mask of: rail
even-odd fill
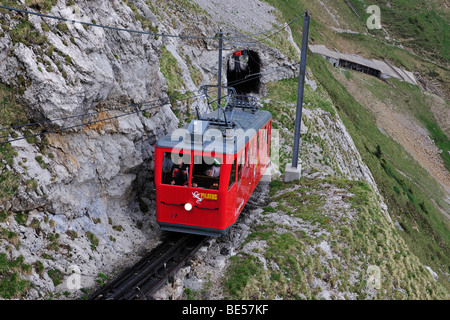
[[[133,266],[123,271],[114,279],[98,289],[87,298],[90,300],[145,300],[152,299],[152,295],[173,277],[176,271],[183,267],[192,256],[203,244],[209,237],[203,236],[177,233],[173,233],[162,243],[151,251],[137,263]]]

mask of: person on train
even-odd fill
[[[186,186],[188,182],[189,176],[189,165],[184,164],[182,157],[180,157],[177,161],[177,163],[172,166],[171,177],[172,175],[171,185],[173,185]]]
[[[219,177],[220,175],[220,164],[218,160],[216,159],[214,159],[213,165],[212,165],[205,171],[205,175],[209,176],[210,177]]]
[[[162,178],[162,183],[167,184],[169,184],[171,180],[170,181],[172,171],[171,171],[173,166],[173,162],[171,159],[171,153],[166,153],[168,152],[164,153],[163,161]]]

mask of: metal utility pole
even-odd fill
[[[217,100],[219,105],[218,107],[220,107],[221,97],[221,86],[222,68],[222,57],[223,39],[223,34],[221,29],[218,34],[219,36],[219,52],[218,71],[218,96]]]
[[[288,163],[285,170],[284,181],[287,182],[295,180],[299,180],[301,177],[301,165],[298,164],[299,145],[300,139],[300,129],[301,125],[302,111],[304,88],[305,77],[306,69],[306,61],[308,46],[309,23],[310,21],[309,11],[307,10],[305,14],[303,26],[303,33],[301,51],[301,55],[299,75],[298,88],[298,92],[296,112],[296,116],[294,138],[294,144],[293,151],[292,164]]]
[[[296,113],[296,117],[294,137],[294,143],[292,163],[292,168],[297,168],[298,162],[299,145],[300,135],[300,130],[302,114],[302,110],[304,87],[306,68],[306,60],[307,56],[308,44],[309,25],[310,19],[309,13],[307,10],[305,13],[303,28],[303,34],[301,52],[300,69],[299,74],[298,89],[298,93]]]

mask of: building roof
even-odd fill
[[[335,49],[336,50],[330,50],[324,45],[310,45],[309,48],[312,52],[320,55],[338,60],[345,60],[375,69],[381,71],[381,77],[387,78],[391,77],[417,85],[416,80],[412,72],[407,71],[392,65],[385,58],[384,61],[377,60],[373,60],[366,59],[357,55],[351,54],[341,53]]]

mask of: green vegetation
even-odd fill
[[[26,225],[26,223],[28,219],[28,213],[22,212],[20,212],[14,215],[16,216],[14,217],[16,221],[19,225]]]
[[[160,69],[167,81],[168,91],[169,98],[172,106],[172,110],[179,120],[181,125],[196,117],[195,111],[191,109],[195,100],[188,97],[194,96],[193,92],[189,91],[181,93],[185,87],[185,83],[181,77],[182,71],[175,58],[165,46],[161,47]],[[189,59],[187,62],[193,81],[199,84],[202,79],[200,71],[193,66]],[[180,100],[183,104],[178,104]]]
[[[18,298],[30,287],[30,282],[21,278],[20,274],[30,274],[31,270],[31,266],[24,263],[24,257],[22,256],[14,260],[10,260],[7,255],[8,254],[2,252],[0,255],[0,297],[5,299]]]
[[[270,83],[267,85],[269,93],[267,98],[271,99],[271,105],[282,102],[288,104],[296,105],[298,93],[298,78],[292,78]],[[309,108],[319,108],[330,113],[333,117],[335,114],[335,109],[329,99],[326,92],[320,87],[315,92],[309,85],[305,85],[304,90],[303,103]],[[289,124],[284,123],[285,125]]]
[[[384,82],[375,79],[371,79],[370,84],[365,83],[365,87],[380,101],[393,105],[419,120],[423,127],[427,129],[430,134],[431,139],[435,142],[436,146],[442,151],[440,155],[444,162],[446,169],[450,172],[450,139],[442,131],[436,121],[435,116],[431,111],[429,98],[423,94],[419,87],[396,79],[388,79]],[[447,107],[449,104],[447,100]]]
[[[28,9],[25,7],[30,7],[38,11],[47,12],[49,12],[53,6],[57,3],[57,0],[25,0],[25,5],[23,5],[17,1],[15,0],[2,0],[1,3],[6,6],[23,9]],[[3,12],[9,13],[11,11],[4,9],[0,9]]]
[[[0,228],[0,239],[4,239],[8,241],[10,243],[17,248],[20,246],[20,242],[18,234],[8,229],[2,228]]]
[[[43,45],[47,40],[46,36],[42,34],[37,30],[33,26],[28,20],[24,18],[20,22],[15,28],[10,31],[10,35],[12,40],[14,44],[17,43],[22,43],[28,46],[32,44]]]
[[[288,39],[288,29],[282,29],[270,36],[266,34],[261,35],[256,38],[263,43],[276,48],[290,59],[294,61],[298,61],[298,54],[295,48],[292,43]],[[276,29],[280,26],[277,24],[273,24],[272,28]],[[282,19],[282,17],[279,18]]]
[[[41,11],[47,12],[51,10],[51,9],[57,2],[57,0],[26,0],[25,3],[25,5]]]
[[[445,201],[445,195],[441,187],[417,162],[413,160],[401,146],[381,133],[371,112],[359,103],[336,78],[337,74],[332,66],[320,57],[309,53],[307,64],[316,79],[327,94],[337,109],[365,162],[369,167],[388,206],[392,217],[406,230],[402,235],[409,245],[411,251],[420,258],[422,262],[436,270],[449,271],[445,269],[449,264],[449,224],[442,216],[441,210],[449,212],[449,208]],[[446,68],[392,45],[386,44],[380,39],[359,34],[342,33],[338,34],[330,30],[322,17],[329,14],[323,12],[321,7],[309,2],[308,7],[313,15],[310,36],[312,42],[324,43],[341,51],[356,50],[367,57],[381,59],[385,58],[411,71],[418,70],[424,75],[432,76],[442,83],[448,82],[449,73]],[[416,118],[428,129],[433,140],[442,151],[441,156],[448,171],[448,159],[449,141],[437,124],[428,102],[417,87],[395,80],[388,80],[386,84],[375,79],[359,90],[370,90],[377,99],[396,106]],[[278,8],[283,14],[285,21],[289,21],[304,8],[303,1],[288,1],[270,0],[266,1]],[[344,5],[339,11],[353,30],[363,32],[361,28],[364,24]],[[276,90],[270,90],[270,95],[280,95],[287,101],[295,99],[296,90],[293,82],[290,87],[283,83],[286,93],[281,91],[280,87],[276,85]],[[301,44],[301,23],[296,23],[291,26],[296,43]],[[445,274],[438,272],[440,281],[448,286]],[[280,120],[282,124],[289,127],[289,123]],[[350,76],[346,76],[347,80],[355,80]],[[274,115],[275,121],[280,115]],[[308,91],[305,95],[306,103]],[[293,8],[300,3],[297,9]]]
[[[284,183],[277,181],[271,182],[271,197],[269,201],[278,203],[276,207],[265,212],[275,212],[274,217],[285,214],[296,217],[298,221],[309,222],[314,229],[300,232],[286,225],[279,225],[269,217],[261,219],[255,230],[247,239],[246,243],[256,242],[268,244],[262,249],[254,249],[250,252],[240,253],[231,258],[231,263],[223,282],[226,291],[232,299],[319,299],[322,289],[316,285],[318,280],[347,298],[402,299],[442,299],[446,297],[446,290],[439,284],[435,283],[430,274],[410,251],[405,242],[394,228],[380,208],[375,193],[365,182],[333,178],[323,180],[302,178],[299,182]],[[335,188],[332,194],[342,195],[342,201],[352,206],[346,213],[341,212],[337,215],[324,208],[324,203],[317,200],[326,195],[330,188]],[[377,266],[382,273],[380,288],[374,292],[367,291],[368,271],[369,266]],[[329,247],[329,251],[324,251],[323,247]]]
[[[18,189],[19,185],[19,179],[14,172],[8,170],[7,166],[12,164],[13,158],[16,154],[10,144],[4,144],[0,146],[0,202],[9,200]]]
[[[56,286],[60,284],[61,284],[64,276],[63,272],[57,269],[50,269],[52,270],[48,270],[47,274],[51,279],[55,287]]]
[[[203,78],[202,74],[200,70],[194,66],[189,56],[183,53],[182,49],[181,52],[180,50],[181,54],[188,67],[190,74],[191,77],[196,86],[199,86],[203,79]]]
[[[383,27],[387,29],[391,37],[395,38],[403,45],[409,47],[429,58],[443,62],[450,60],[449,41],[448,35],[450,31],[449,27],[450,11],[443,9],[443,2],[426,0],[392,1],[387,6],[386,1],[378,0],[349,0],[361,17],[361,21],[366,21],[370,16],[366,11],[367,6],[372,5],[379,5],[381,12],[381,22]],[[369,30],[372,34],[377,35],[381,38],[385,36],[383,32]]]
[[[2,210],[1,212],[0,210],[0,223],[8,221],[9,217],[11,213],[7,211]]]
[[[88,239],[91,243],[91,247],[93,251],[97,246],[98,246],[99,242],[98,238],[91,232],[87,232],[86,235]]]
[[[449,260],[448,244],[450,240],[449,225],[443,216],[438,207],[449,208],[444,200],[446,196],[435,180],[415,161],[409,156],[401,146],[380,132],[372,114],[357,102],[340,82],[338,82],[331,71],[333,67],[321,57],[310,54],[309,59],[309,66],[320,83],[326,90],[330,96],[355,143],[364,161],[370,169],[394,219],[399,221],[402,226],[406,226],[406,232],[401,234],[409,245],[411,251],[421,259],[423,263],[429,266],[434,270],[441,270],[442,266],[449,266]],[[440,281],[447,282],[446,277],[441,273]]]
[[[41,22],[41,27],[44,32],[48,32],[50,31],[50,27],[45,22]]]
[[[444,5],[441,0],[436,2],[428,0],[424,1],[415,0],[411,1],[394,0],[390,2],[390,9],[384,0],[350,0],[359,13],[361,19],[357,18],[345,1],[329,1],[326,5],[339,14],[340,26],[335,25],[335,27],[350,29],[352,33],[345,32],[337,33],[329,27],[334,25],[330,15],[318,1],[295,0],[291,1],[275,0],[263,0],[281,11],[282,15],[281,21],[290,21],[296,17],[303,11],[308,9],[311,15],[310,32],[310,44],[323,44],[331,49],[335,48],[341,52],[346,52],[358,54],[366,58],[382,60],[386,59],[397,66],[421,75],[422,80],[437,80],[447,97],[450,95],[450,89],[447,84],[450,80],[450,72],[446,63],[449,59],[449,11],[444,9]],[[368,5],[380,5],[382,27],[388,30],[391,39],[386,39],[386,34],[378,30],[368,30],[365,23],[370,14],[364,13]],[[303,20],[301,19],[290,25],[293,37],[297,45],[301,44]],[[415,33],[421,29],[420,33]]]
[[[164,45],[161,49],[160,69],[162,73],[167,80],[167,85],[169,89],[169,92],[176,90],[182,89],[185,85],[181,77],[181,69],[178,65],[177,61],[170,52]]]
[[[60,247],[60,244],[58,240],[60,237],[60,235],[56,233],[49,233],[48,235],[47,233],[46,239],[47,239],[49,243],[46,247],[46,249],[55,251],[59,251]]]
[[[168,0],[164,1],[150,0],[146,0],[145,2],[151,11],[159,16],[161,10],[170,16],[174,16],[178,17],[183,16],[180,18],[186,18],[186,16],[196,15],[197,16],[210,16],[208,12],[201,8],[201,6],[191,0]],[[188,20],[187,23],[191,23],[191,20]]]
[[[103,286],[108,279],[108,276],[103,273],[98,273],[97,276],[96,282],[101,286]]]
[[[146,18],[141,15],[140,15],[139,11],[130,0],[125,0],[124,1],[130,8],[133,12],[135,16],[135,19],[141,23],[143,30],[148,29],[148,31],[154,33],[158,33],[158,28],[152,25],[151,21],[146,19]],[[96,23],[94,22],[93,22],[94,24]]]
[[[9,200],[17,190],[19,185],[19,176],[7,169],[7,166],[12,166],[16,153],[10,144],[0,144],[0,202]],[[6,85],[0,84],[0,126],[2,127],[19,125],[26,122],[27,118],[21,106],[16,103],[12,90],[8,87]],[[16,135],[12,130],[2,130],[1,134],[3,138],[2,141],[11,137],[8,135]]]
[[[65,23],[58,23],[56,26],[57,29],[64,34],[65,32],[66,34],[69,29],[68,25]]]
[[[378,129],[374,114],[351,95],[348,90],[337,78],[356,84],[358,77],[352,71],[342,75],[325,60],[309,52],[307,64],[319,86],[318,92],[312,92],[309,86],[305,87],[305,103],[309,108],[318,106],[323,103],[322,109],[336,109],[355,143],[364,161],[368,166],[388,207],[392,220],[400,225],[405,231],[397,232],[390,223],[383,228],[383,232],[393,232],[396,241],[401,241],[409,259],[420,259],[419,270],[426,277],[420,264],[430,266],[439,276],[438,283],[448,290],[450,284],[446,275],[449,271],[450,260],[449,247],[450,238],[448,221],[442,216],[442,211],[450,212],[449,206],[445,201],[446,195],[441,187],[428,172],[407,153],[405,149]],[[441,42],[428,52],[417,50],[421,56],[396,46],[395,42],[388,44],[383,37],[349,33],[336,33],[329,28],[330,16],[317,2],[265,0],[282,12],[283,18],[279,21],[290,21],[307,8],[311,11],[310,43],[320,43],[344,52],[358,52],[365,57],[389,61],[410,71],[417,71],[425,78],[435,79],[444,84],[450,80],[447,66],[440,65],[443,49],[448,51],[448,41],[434,37],[428,41]],[[442,151],[441,156],[448,171],[449,168],[449,139],[442,131],[435,116],[430,109],[429,98],[423,95],[418,87],[395,80],[382,82],[374,78],[361,87],[356,88],[361,92],[369,92],[377,99],[388,105],[392,105],[418,120],[429,132],[431,137]],[[235,276],[240,273],[241,282],[233,284],[232,276],[228,277],[229,291],[233,297],[245,298],[272,297],[279,289],[279,283],[274,284],[271,279],[284,279],[281,275],[271,275],[254,256],[240,255],[235,257],[230,272]],[[295,105],[297,92],[297,79],[282,81],[268,85],[270,102],[265,104],[265,108],[273,113],[274,128],[283,127],[291,130],[293,116],[292,111],[286,110],[286,104]],[[313,217],[320,228],[331,227],[326,218],[310,210],[320,205],[322,198],[300,191],[306,202],[301,204],[302,210],[298,210],[291,202],[296,202],[295,191],[275,196],[282,202],[280,210],[294,216],[298,213],[305,219]],[[365,21],[359,20],[343,1],[326,4],[337,7],[345,27],[357,32],[366,32]],[[266,226],[256,232],[250,239],[274,240],[279,236]],[[353,225],[341,228],[341,234],[350,239],[357,240],[361,225]],[[301,40],[302,22],[295,22],[291,27],[295,42],[300,46]],[[401,6],[410,6],[403,14],[412,13],[414,6],[402,1],[390,1],[397,10]],[[422,287],[416,284],[414,291],[424,294],[435,292],[432,288]],[[402,281],[410,283],[413,271],[406,271],[407,276],[396,280],[399,287]],[[409,292],[404,296],[395,293],[392,298],[418,298]],[[272,183],[271,189],[280,190],[285,186],[282,182]],[[282,296],[296,299],[297,286],[293,293]],[[290,268],[297,271],[302,261],[297,265],[290,262]],[[293,279],[301,274],[290,274],[285,279]],[[393,254],[394,259],[402,259],[403,255]],[[438,18],[433,24],[442,24],[443,20]],[[262,288],[259,294],[250,288]],[[280,159],[282,163],[285,156],[281,150]],[[244,268],[249,268],[251,274],[243,272]],[[360,240],[359,245],[363,247],[367,245]],[[313,292],[305,297],[314,298]],[[413,10],[420,11],[422,4]],[[373,235],[382,232],[374,229]],[[319,270],[321,265],[312,265]],[[264,208],[266,213],[274,211]],[[295,239],[286,240],[292,244]],[[300,277],[296,285],[302,283]],[[407,47],[410,41],[402,44]],[[409,48],[416,49],[412,43]],[[435,6],[430,6],[431,10],[435,10]],[[394,272],[391,266],[388,272]],[[376,256],[379,252],[370,253]],[[304,272],[310,269],[303,267]]]
[[[269,91],[265,101],[263,99],[263,109],[271,112],[273,119],[273,128],[277,129],[282,128],[288,129],[278,131],[282,144],[279,154],[279,169],[283,174],[286,163],[292,159],[292,152],[294,126],[295,124],[293,120],[296,116],[296,105],[298,86],[298,79],[293,79],[288,79],[266,84]],[[307,84],[304,89],[304,108],[313,109],[320,109],[326,112],[329,116],[331,121],[335,116],[336,112],[325,90],[319,85],[315,91]],[[310,129],[307,134],[301,136],[303,141],[315,144],[320,148],[321,157],[317,157],[317,162],[333,167],[333,170],[337,170],[331,161],[328,144],[318,135],[312,133]],[[300,153],[310,152],[303,148],[303,142],[300,146]],[[309,119],[303,116],[302,121],[308,126]],[[309,80],[313,80],[310,75]]]

